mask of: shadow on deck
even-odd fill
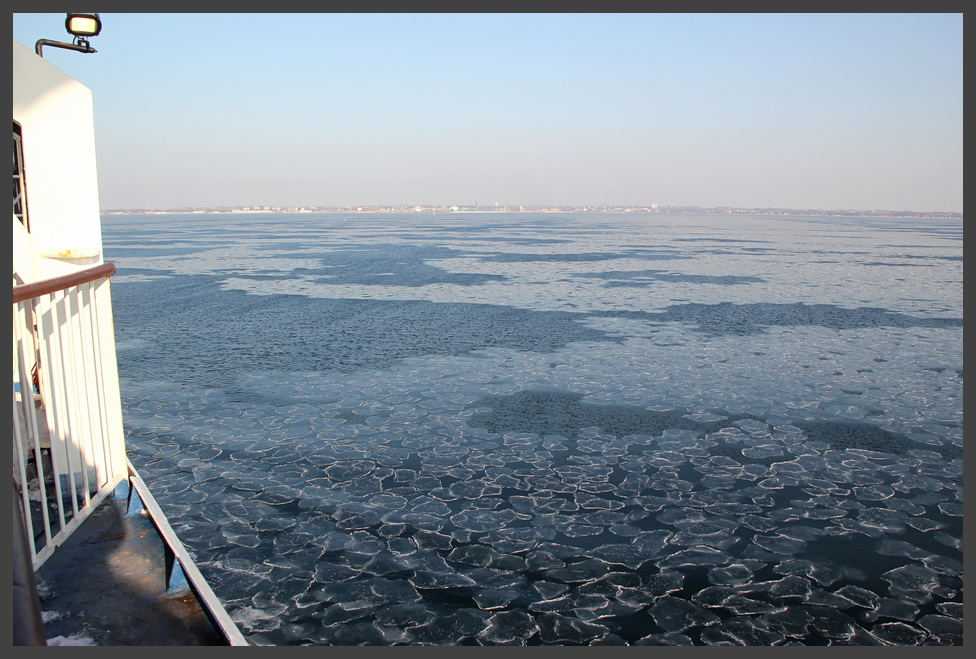
[[[205,613],[177,567],[169,591],[166,583],[164,543],[136,497],[132,497],[132,508],[127,512],[128,485],[123,481],[35,573],[46,638],[49,645],[139,646],[228,645],[227,641]]]

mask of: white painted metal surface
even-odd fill
[[[14,476],[20,486],[35,566],[42,564],[58,545],[120,481],[128,476],[112,323],[108,277],[16,303],[13,307],[14,408]]]
[[[28,174],[26,193],[30,222],[30,234],[14,219],[14,269],[24,283],[64,275],[102,262],[102,251],[96,165],[92,99],[90,90],[18,42],[13,41],[13,69],[12,100],[13,118],[21,133],[24,169]]]
[[[53,550],[127,474],[120,398],[108,277],[14,304],[14,473],[21,486],[28,527],[39,539],[30,538],[35,567],[48,558]],[[13,282],[15,287],[72,274],[103,262],[96,168],[92,99],[90,90],[21,44],[13,40],[12,106],[14,123],[15,181],[20,183],[20,203],[13,216]]]

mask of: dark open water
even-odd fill
[[[962,643],[962,220],[694,215],[419,214],[105,216],[105,257],[119,266],[112,283],[127,439],[130,455],[218,595],[253,644],[584,645],[956,645]]]

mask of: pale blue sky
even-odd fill
[[[92,40],[96,55],[44,48],[45,58],[93,90],[101,202],[103,209],[257,205],[483,204],[528,205],[673,205],[961,211],[963,206],[963,18],[954,14],[103,14],[103,33]],[[31,49],[38,38],[67,40],[63,14],[13,14],[13,37]]]

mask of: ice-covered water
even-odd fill
[[[253,644],[604,645],[953,645],[962,643],[962,229],[960,220],[692,215],[414,214],[105,216],[105,256],[119,267],[112,281],[126,432],[131,456],[219,597]]]

